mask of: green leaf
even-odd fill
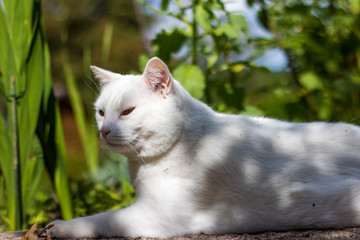
[[[56,162],[57,164],[54,178],[56,190],[59,199],[62,215],[64,219],[68,220],[72,218],[72,206],[71,197],[69,189],[69,185],[67,176],[65,163],[66,157],[65,142],[63,134],[63,131],[61,123],[60,111],[57,105],[56,108],[56,134],[55,138],[57,142],[56,141],[56,146],[58,153]]]
[[[238,31],[242,31],[247,32],[247,28],[248,29],[246,20],[244,16],[240,14],[230,14],[229,19],[231,26]]]
[[[9,134],[9,129],[2,114],[0,112],[0,136],[1,134],[0,141],[0,153],[2,157],[0,157],[0,163],[1,169],[2,169],[6,179],[9,179],[6,174],[10,174],[12,168],[13,169],[12,165],[10,164],[12,161],[12,152],[11,137]]]
[[[249,116],[263,116],[265,115],[264,111],[263,111],[257,107],[249,105],[245,105],[244,109],[245,110],[241,111],[241,114]]]
[[[242,36],[239,31],[245,32],[243,33],[247,34],[247,24],[246,20],[244,16],[240,14],[233,14],[229,13],[229,22],[222,25],[213,30],[213,32],[216,36],[220,37],[222,36],[232,38],[234,39],[242,37]]]
[[[355,16],[355,14],[359,14],[360,10],[360,5],[358,0],[350,0],[347,2],[346,3],[350,5],[350,6],[349,10],[350,8],[352,12]]]
[[[37,191],[42,176],[44,164],[43,154],[39,139],[36,136],[33,142],[33,156],[26,163],[26,171],[22,177],[22,184],[23,208],[28,209],[32,207],[34,202],[34,198]]]
[[[323,84],[320,78],[313,72],[304,72],[306,73],[302,73],[299,78],[299,82],[302,83],[300,84],[310,91],[317,90],[319,90],[323,88]]]
[[[162,10],[167,10],[169,4],[169,0],[162,0],[161,7]]]
[[[51,90],[49,90],[47,95],[40,115],[37,130],[37,134],[42,145],[44,157],[45,165],[54,183],[63,219],[72,219],[72,205],[69,188],[66,170],[66,150],[59,108],[55,98]]]
[[[253,62],[249,62],[248,65],[249,68],[254,71],[258,71],[264,73],[270,73],[270,70],[264,66],[258,66],[254,63]]]
[[[36,130],[39,113],[42,97],[45,80],[45,67],[43,46],[42,41],[42,37],[39,31],[38,34],[36,34],[32,49],[31,49],[26,71],[26,76],[27,86],[25,94],[21,102],[19,107],[20,111],[19,118],[19,133],[20,149],[20,153],[22,160],[22,164],[25,165],[29,157],[33,140]],[[25,166],[22,166],[22,169],[25,170]]]
[[[198,66],[190,64],[185,64],[181,65],[173,71],[173,74],[174,78],[181,82],[181,83],[188,92],[195,98],[200,99],[203,97],[205,88],[205,78],[201,70]]]
[[[16,211],[15,188],[15,179],[13,163],[13,150],[12,141],[11,137],[9,133],[9,129],[2,114],[0,112],[0,157],[0,168],[5,178],[6,193],[7,197],[6,201],[6,205],[8,209],[7,213],[7,217],[9,222],[9,229],[15,230],[15,220],[16,216],[15,215]],[[3,202],[6,199],[2,199]]]
[[[243,63],[234,63],[236,64],[232,64],[230,68],[231,71],[234,72],[240,72],[247,67],[247,65]]]
[[[171,53],[174,53],[178,51],[187,38],[183,31],[180,30],[176,28],[171,32],[167,32],[163,29],[161,33],[157,34],[156,38],[153,40],[153,44],[157,45],[158,50],[156,55],[164,61],[167,62],[170,60]]]
[[[224,24],[214,30],[214,34],[219,37],[224,36],[231,38],[240,38],[241,36],[237,28],[228,23],[227,23],[225,24]]]
[[[114,23],[112,22],[108,22],[105,26],[105,28],[103,36],[102,51],[102,55],[101,62],[103,66],[106,66],[108,63],[109,58],[110,54],[112,39],[113,35]]]
[[[13,45],[11,41],[8,26],[8,19],[7,17],[1,9],[0,12],[0,43],[1,41],[0,48],[0,68],[2,76],[1,82],[4,87],[4,93],[10,94],[10,77],[14,75],[16,72],[16,67],[14,54]]]
[[[154,12],[155,13],[166,16],[170,15],[172,15],[166,12],[167,11],[159,10],[154,8],[149,5],[145,5],[146,8]]]
[[[64,51],[62,60],[65,79],[68,91],[77,126],[81,140],[84,152],[90,173],[94,176],[96,172],[98,165],[98,155],[97,136],[94,131],[89,131],[89,127],[86,118],[84,110],[83,104],[78,87],[76,86],[75,77],[72,70],[70,63],[68,59],[67,52]]]
[[[210,16],[209,12],[204,9],[201,5],[197,5],[195,8],[195,19],[196,21],[199,25],[202,28],[206,31],[210,31],[212,30],[212,26],[210,22]]]
[[[150,57],[146,55],[143,54],[139,56],[138,65],[139,63],[139,69],[142,71],[144,71],[147,63],[150,59]]]

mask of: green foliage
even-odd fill
[[[113,33],[114,25],[112,21],[105,26],[105,30],[103,36],[102,55],[102,65],[106,66],[108,63],[109,58],[110,54],[111,45]]]
[[[271,39],[251,38],[244,15],[226,11],[223,1],[212,0],[204,1],[191,0],[186,6],[182,1],[162,1],[161,10],[146,5],[146,1],[140,1],[149,9],[158,14],[173,18],[182,23],[170,31],[159,33],[153,41],[154,54],[164,58],[178,72],[175,66],[180,65],[180,69],[189,67],[187,63],[182,67],[185,61],[201,68],[203,76],[187,73],[186,77],[185,88],[196,97],[200,98],[218,110],[229,112],[245,112],[249,109],[258,109],[254,111],[249,111],[257,114],[261,113],[273,117],[296,121],[326,120],[331,121],[358,121],[360,113],[359,88],[360,71],[359,44],[360,33],[357,24],[360,20],[359,5],[356,1],[329,1],[325,0],[309,1],[274,1],[248,0],[249,5],[257,4],[259,21],[273,34]],[[277,73],[270,73],[266,68],[256,66],[253,61],[267,50],[274,48],[282,49],[287,56],[289,64],[286,72],[276,77]],[[243,61],[238,61],[240,55],[248,48],[256,49]],[[177,10],[167,11],[170,2],[177,6]],[[170,58],[181,49],[176,61]],[[176,73],[175,78],[184,78]],[[202,85],[205,78],[205,86]]]
[[[159,58],[166,62],[170,60],[171,54],[171,53],[176,52],[178,51],[186,39],[186,36],[184,32],[177,29],[175,29],[175,30],[169,33],[164,30],[158,34],[157,35],[155,39],[153,41],[153,46],[158,49],[157,53]]]
[[[186,90],[187,88],[189,92],[194,98],[200,99],[203,97],[205,86],[205,79],[203,74],[201,70],[198,66],[190,64],[184,64],[182,65],[181,65],[173,71],[173,75],[175,79],[179,80]],[[193,80],[196,79],[196,81]]]
[[[108,152],[106,155],[108,161],[98,169],[97,176],[96,178],[87,178],[83,181],[73,186],[75,205],[74,211],[76,216],[84,216],[110,210],[114,210],[128,206],[134,201],[135,193],[129,181],[127,165],[127,161],[125,157],[121,157],[117,154]]]
[[[79,89],[76,84],[74,75],[68,59],[68,53],[64,49],[62,61],[66,83],[67,88],[69,95],[73,112],[76,122],[77,128],[79,132],[80,137],[89,172],[94,177],[98,168],[98,150],[97,135],[93,128],[89,127],[89,123],[86,119],[85,113],[82,100]],[[105,50],[105,55],[107,55],[107,50]]]
[[[184,62],[190,60],[192,63],[180,64],[173,72],[174,77],[181,82],[188,91],[196,98],[204,100],[216,108],[221,107],[225,111],[238,111],[243,109],[243,103],[244,91],[243,86],[237,84],[238,80],[236,74],[245,68],[250,69],[257,68],[250,60],[245,62],[236,60],[236,56],[242,52],[246,47],[248,32],[247,24],[243,15],[227,12],[223,2],[218,0],[201,1],[193,0],[187,5],[183,4],[182,1],[173,1],[176,5],[178,9],[171,12],[166,10],[170,1],[162,1],[162,9],[155,9],[146,4],[145,1],[140,1],[149,9],[158,14],[169,17],[174,18],[182,23],[170,31],[163,31],[157,34],[153,41],[153,45],[154,55],[158,56],[168,63],[171,62],[171,56],[182,49],[179,61]]]
[[[59,120],[59,112],[51,90],[51,85],[48,48],[45,39],[41,14],[40,1],[36,0],[21,1],[17,0],[8,1],[4,0],[0,10],[0,39],[1,43],[0,50],[0,78],[1,94],[8,103],[4,103],[6,111],[0,115],[0,154],[1,172],[0,179],[5,180],[5,190],[0,197],[6,202],[7,212],[1,209],[0,220],[6,223],[9,230],[21,229],[29,217],[29,210],[34,203],[34,197],[38,190],[44,166],[48,171],[52,180],[55,184],[58,195],[61,208],[64,218],[71,218],[72,213],[64,164],[64,156],[61,150],[64,144],[61,129],[61,123],[54,120]]]
[[[306,72],[302,73],[299,77],[299,81],[302,86],[309,91],[320,90],[324,88],[323,84],[321,80],[315,73],[310,71],[311,72]]]
[[[325,0],[307,1],[266,1],[248,0],[249,4],[256,4],[260,5],[259,18],[265,28],[272,32],[274,39],[268,43],[268,46],[276,46],[284,49],[288,57],[291,74],[291,79],[286,87],[297,99],[298,105],[302,105],[303,111],[293,112],[284,116],[286,118],[304,120],[354,121],[358,123],[360,112],[360,104],[359,99],[360,85],[358,81],[360,74],[360,45],[360,32],[357,26],[360,20],[359,1],[345,1],[339,0],[329,1]],[[288,108],[294,104],[283,98],[283,105]]]

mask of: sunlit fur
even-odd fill
[[[333,228],[360,226],[360,128],[351,124],[318,122],[310,123],[293,123],[266,118],[229,115],[214,112],[211,108],[191,97],[185,89],[172,77],[166,66],[156,57],[149,62],[144,74],[140,76],[115,74],[92,66],[96,78],[100,79],[102,87],[101,93],[95,104],[98,127],[100,131],[111,130],[105,138],[101,133],[101,140],[113,150],[128,156],[131,181],[136,191],[136,202],[124,209],[66,221],[56,221],[52,233],[57,237],[91,237],[102,236],[113,237],[117,236],[134,237],[168,237],[177,235],[201,233],[217,234],[226,233],[245,233],[275,230]],[[157,75],[155,84],[149,77],[155,74],[145,74],[158,71],[162,73]],[[122,111],[135,107],[130,114],[123,116]],[[104,116],[100,116],[99,110],[104,111]]]

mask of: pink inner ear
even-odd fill
[[[167,79],[168,77],[165,71],[160,69],[151,69],[147,74],[146,76],[147,82],[150,86],[152,88],[155,90],[158,90],[163,84],[163,83],[167,82]]]
[[[155,57],[151,59],[150,59],[146,67],[143,75],[145,78],[146,83],[155,91],[160,93],[165,99],[169,93],[170,94],[172,87],[172,78],[168,68],[167,68],[166,64],[162,62],[159,58]]]

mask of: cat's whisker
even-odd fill
[[[360,117],[356,117],[352,119],[348,122],[355,124],[359,124],[360,122]]]
[[[94,94],[98,97],[99,95],[98,93],[100,92],[100,88],[96,82],[89,76],[86,77],[91,80],[91,82],[97,87],[95,88],[99,91],[97,91],[88,83],[89,82],[83,79],[84,83],[91,89]]]
[[[139,155],[137,151],[132,147],[130,143],[126,143],[126,145],[133,151],[130,151],[130,153],[134,158],[138,158]]]
[[[95,81],[92,77],[88,76],[87,76],[96,87],[99,92],[101,91],[101,89],[97,81]]]
[[[129,143],[125,144],[134,151],[137,155],[136,157],[141,159],[145,166],[146,166],[146,162],[145,161],[133,146]]]

